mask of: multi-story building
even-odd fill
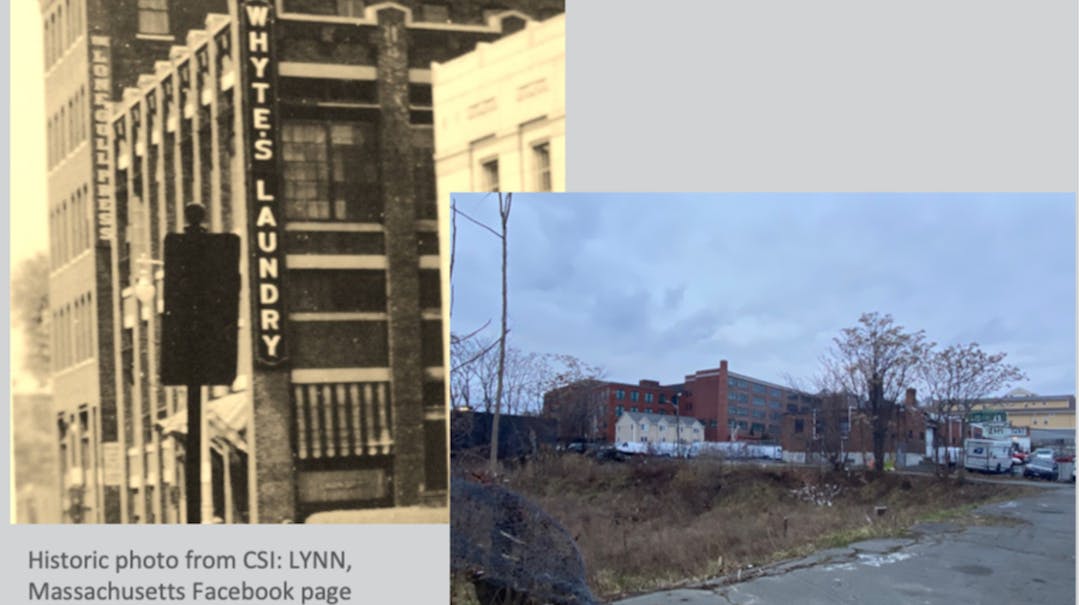
[[[1022,389],[1015,389],[1004,396],[980,400],[972,406],[973,411],[984,412],[1000,411],[1005,413],[1008,422],[1013,426],[1041,430],[1055,429],[1062,430],[1076,430],[1076,395],[1060,395],[1044,396]]]
[[[558,420],[558,435],[560,440],[565,442],[580,440],[614,442],[616,437],[616,422],[624,412],[645,413],[661,415],[674,415],[676,411],[672,403],[672,396],[679,392],[678,387],[664,386],[654,380],[642,380],[637,384],[602,381],[585,381],[550,391],[544,394],[543,415]]]
[[[479,44],[475,50],[452,60],[432,66],[432,91],[435,109],[435,145],[437,188],[441,199],[455,192],[480,191],[541,192],[565,190],[565,17],[561,14],[539,22],[525,24],[522,30],[490,44]]]
[[[201,518],[261,522],[296,521],[317,510],[446,501],[445,326],[432,136],[431,66],[522,28],[522,23],[562,10],[562,0],[524,0],[491,7],[468,1],[437,4],[283,0],[275,2],[55,1],[42,3],[46,29],[46,95],[49,105],[49,176],[55,369],[54,380],[65,491],[90,504],[85,520],[103,522],[179,522],[185,520],[181,441],[185,390],[159,384],[163,237],[183,229],[183,205],[194,201],[207,207],[208,231],[238,233],[243,247],[238,379],[232,384],[207,387]]]
[[[45,82],[50,275],[49,286],[53,400],[57,417],[62,505],[66,521],[117,522],[128,520],[126,498],[122,497],[115,474],[104,469],[118,460],[115,376],[117,366],[112,353],[114,298],[111,258],[113,237],[109,137],[110,105],[122,88],[132,84],[189,29],[200,27],[208,11],[228,12],[225,0],[193,0],[179,3],[156,0],[113,2],[102,0],[40,0],[44,37],[44,78]]]
[[[784,415],[791,413],[809,412],[815,401],[814,397],[774,383],[729,371],[727,360],[722,360],[717,368],[698,371],[686,376],[683,383],[667,385],[651,380],[642,380],[637,385],[611,382],[597,382],[586,385],[571,385],[545,394],[544,401],[545,414],[560,418],[560,439],[595,438],[614,442],[616,421],[625,411],[671,415],[677,413],[671,401],[673,395],[680,394],[679,415],[698,419],[704,425],[704,441],[763,440],[780,441]],[[582,425],[581,409],[593,410],[588,423]]]
[[[863,464],[869,460],[868,456],[873,452],[873,427],[871,415],[854,398],[826,401],[814,396],[812,403],[805,409],[784,414],[781,435],[781,443],[786,459],[806,462],[808,457],[847,454],[848,460],[856,464]],[[901,465],[913,464],[924,456],[927,448],[927,427],[936,425],[928,420],[925,411],[918,406],[915,388],[908,388],[903,403],[896,406],[886,423],[885,451],[889,460],[899,460]],[[960,427],[954,427],[958,435]]]
[[[728,441],[742,439],[763,439],[778,440],[781,436],[783,417],[788,413],[797,413],[809,409],[814,400],[812,396],[774,383],[729,371],[727,360],[721,360],[717,368],[702,370],[686,376],[684,384],[683,412],[701,420],[705,427],[707,441]]]

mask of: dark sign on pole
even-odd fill
[[[163,385],[230,385],[235,380],[237,369],[238,327],[240,278],[239,271],[240,237],[234,234],[196,233],[166,234],[164,252],[164,315],[162,323],[161,380]]]
[[[244,122],[248,183],[249,246],[252,288],[254,355],[256,363],[265,367],[279,367],[286,359],[282,281],[285,260],[282,250],[282,235],[283,215],[278,194],[278,159],[276,65],[274,57],[273,4],[264,0],[245,0],[240,7],[240,44],[242,52],[244,106],[248,108]]]

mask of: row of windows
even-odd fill
[[[630,401],[638,401],[643,396],[644,403],[654,403],[654,394],[650,392],[641,393],[638,391],[630,391]],[[616,389],[615,394],[617,400],[622,400],[626,399],[626,391],[622,389]],[[665,403],[665,397],[661,394],[658,401],[662,404]]]
[[[537,192],[547,192],[552,191],[552,181],[551,166],[550,145],[547,141],[534,144],[530,147],[530,159],[532,183],[525,186],[523,190]],[[480,186],[478,190],[482,192],[501,192],[499,172],[499,160],[495,158],[481,163]]]
[[[763,384],[755,383],[733,377],[729,377],[727,382],[730,388],[748,389],[757,394],[767,394],[770,398],[779,399],[783,397],[783,390],[772,387],[767,387]]]
[[[663,409],[641,408],[640,412],[660,415],[668,415],[667,411]],[[616,417],[621,417],[624,411],[624,406],[618,405],[615,407]],[[637,407],[630,407],[629,411],[635,413],[639,412],[639,408]]]
[[[61,2],[56,2],[56,7],[44,18],[44,41],[45,63],[46,69],[50,68],[80,36],[84,30],[83,0],[65,0]]]
[[[749,430],[751,434],[760,435],[766,433],[766,425],[762,423],[749,423],[746,421],[738,421],[733,423],[732,424],[733,428],[737,428],[742,431]],[[777,437],[780,433],[779,427],[775,425],[769,425],[769,434]]]
[[[88,185],[84,185],[51,209],[49,221],[51,267],[55,269],[74,258],[91,246],[91,204]]]
[[[84,85],[47,121],[47,137],[48,141],[47,160],[50,169],[63,160],[65,156],[76,148],[88,137],[89,131],[86,90]]]
[[[52,314],[52,357],[55,372],[95,356],[95,350],[93,322],[96,315],[93,308],[93,298],[91,293],[86,293],[71,303],[54,310]]]

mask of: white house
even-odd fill
[[[616,423],[616,443],[644,443],[652,445],[681,443],[685,445],[700,443],[704,440],[704,425],[697,419],[690,417],[680,417],[640,412],[623,412]]]

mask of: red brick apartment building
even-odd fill
[[[822,403],[804,411],[784,415],[781,444],[785,452],[819,453],[823,451],[873,452],[873,438],[871,422],[868,414],[856,405],[830,406]],[[926,450],[926,436],[927,420],[925,411],[918,406],[915,389],[909,387],[902,405],[897,407],[894,417],[890,419],[884,451],[891,454],[924,454]]]
[[[192,201],[206,206],[208,231],[237,233],[243,250],[238,381],[207,388],[202,520],[219,517],[228,522],[297,522],[322,509],[397,506],[445,500],[447,483],[444,338],[434,157],[431,67],[564,10],[563,0],[446,1],[278,0],[40,0],[45,46],[51,275],[49,296],[53,338],[53,383],[62,497],[67,522],[174,523],[186,520],[180,434],[186,403],[183,389],[160,384],[163,239],[183,228],[182,208]],[[273,322],[262,311],[268,284],[275,297]],[[254,173],[255,162],[278,162],[270,177]]]
[[[682,384],[662,385],[654,380],[641,380],[638,384],[598,381],[566,387],[545,394],[544,407],[546,415],[563,419],[560,425],[560,439],[566,441],[576,438],[614,440],[616,419],[625,411],[675,415],[672,396],[681,393],[678,414],[699,419],[705,425],[705,441],[754,440],[780,440],[784,414],[810,410],[813,397],[770,382],[728,371],[728,360],[722,360],[717,368],[699,371],[687,376]],[[569,409],[575,406],[590,408],[592,413],[586,427],[580,422],[565,422]]]
[[[672,397],[680,391],[679,385],[665,386],[654,380],[640,380],[637,384],[602,381],[586,381],[544,393],[543,416],[559,419],[558,439],[564,442],[578,440],[614,442],[615,437],[615,422],[625,412],[642,412],[673,415],[677,412],[672,404]]]

